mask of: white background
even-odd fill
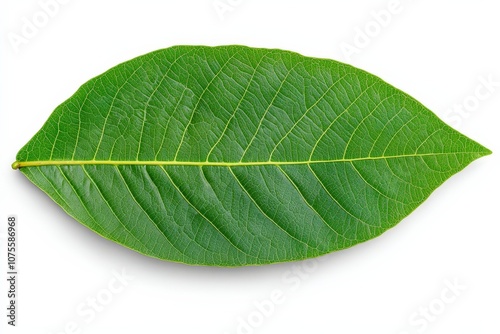
[[[500,80],[499,8],[496,1],[402,1],[395,11],[388,0],[342,1],[251,1],[247,0],[153,1],[69,1],[44,17],[41,2],[5,0],[0,5],[1,39],[1,121],[1,252],[0,318],[3,333],[45,333],[305,333],[500,333],[500,292],[500,220],[498,215],[500,148],[499,134]],[[355,247],[308,262],[231,269],[186,266],[150,259],[102,238],[70,218],[20,173],[9,168],[17,152],[39,129],[55,107],[71,95],[84,82],[118,63],[148,52],[179,44],[223,45],[236,44],[292,50],[310,56],[323,57],[345,61],[377,75],[421,101],[454,127],[494,151],[493,155],[480,159],[444,184],[408,218],[378,238]],[[19,223],[19,292],[18,327],[6,328],[6,270],[5,225],[9,214],[17,215]],[[96,296],[107,303],[93,319],[76,311],[80,307],[88,311],[87,301]],[[115,283],[113,271],[135,277],[119,292],[109,293],[108,283]],[[392,8],[394,13],[381,24],[375,22],[374,13]],[[488,95],[482,80],[489,78],[497,83]],[[26,36],[26,24],[33,21],[41,27]],[[447,281],[463,286],[456,294],[447,290]],[[281,290],[283,297],[271,307],[267,301]],[[349,44],[359,52],[351,57],[342,51]],[[369,29],[368,41],[361,38],[359,31]],[[267,312],[259,311],[256,302],[267,306]],[[27,38],[17,47],[13,38]],[[467,113],[460,115],[456,106],[462,106]],[[420,314],[430,307],[428,319]]]

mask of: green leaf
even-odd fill
[[[18,168],[71,216],[100,235],[149,256],[188,264],[226,266],[254,265],[305,259],[345,248],[375,237],[395,225],[422,203],[439,185],[473,161],[492,152],[448,126],[416,100],[373,75],[348,65],[331,60],[305,57],[288,51],[232,46],[213,47],[177,46],[147,54],[118,65],[84,84],[73,96],[57,107],[43,127],[19,152],[13,167]]]

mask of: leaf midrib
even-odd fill
[[[66,165],[139,165],[162,166],[207,166],[232,167],[255,166],[260,166],[273,165],[277,166],[286,165],[304,165],[328,163],[351,162],[369,160],[396,159],[414,157],[436,156],[466,154],[481,154],[481,152],[474,152],[451,152],[429,153],[398,155],[370,157],[350,158],[345,158],[326,160],[283,161],[275,161],[225,162],[195,161],[177,161],[139,160],[55,160],[33,161],[17,161],[12,164],[12,169],[18,169],[24,167],[55,166]]]

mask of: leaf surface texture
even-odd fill
[[[153,52],[125,62],[90,80],[55,110],[42,128],[20,151],[14,165],[76,220],[103,236],[144,254],[162,259],[196,265],[233,266],[254,265],[305,259],[345,248],[375,237],[398,223],[428,197],[434,189],[474,160],[492,152],[448,126],[415,99],[365,71],[331,60],[306,57],[289,51],[232,46],[216,47],[178,46]]]

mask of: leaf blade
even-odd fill
[[[239,266],[298,260],[345,248],[374,237],[396,224],[427,198],[440,184],[474,160],[492,152],[449,127],[417,101],[371,74],[331,60],[310,58],[286,51],[231,46],[214,48],[181,46],[157,51],[119,65],[86,83],[69,99],[56,109],[44,126],[20,152],[14,165],[77,220],[105,237],[150,256],[188,264]]]

